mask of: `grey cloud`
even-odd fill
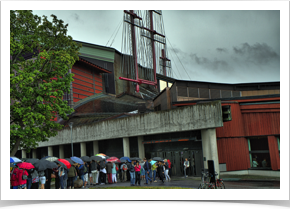
[[[213,60],[205,57],[199,57],[195,54],[190,54],[190,58],[196,62],[197,64],[210,70],[215,70],[228,71],[232,69],[232,67],[224,60],[220,60],[216,58],[214,59]]]
[[[251,62],[257,64],[266,64],[274,60],[278,61],[280,57],[271,47],[264,43],[263,44],[257,43],[253,45],[252,46],[247,43],[243,43],[242,46],[238,47],[233,47],[234,54],[242,57],[247,60],[245,61]]]
[[[223,52],[226,53],[229,51],[225,48],[216,48],[216,50],[221,53]]]

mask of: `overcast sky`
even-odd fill
[[[257,82],[280,81],[280,13],[278,10],[274,11],[251,11],[225,10],[227,11],[185,10],[163,10],[163,18],[165,27],[169,57],[172,61],[173,77],[178,79],[224,83],[238,83]],[[119,25],[123,19],[123,10],[118,11],[102,10],[87,11],[79,10],[33,10],[35,14],[48,16],[54,14],[65,22],[69,24],[68,33],[76,40],[106,46],[110,46],[121,51],[122,31],[123,26],[121,26],[112,44],[110,37],[114,37]]]

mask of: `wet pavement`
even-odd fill
[[[235,180],[231,181],[224,181],[224,186],[225,184],[226,189],[280,189],[280,181],[255,180]],[[162,181],[156,180],[159,182],[152,182],[151,184],[145,185],[145,180],[141,180],[141,186],[150,187],[160,186],[171,187],[183,187],[188,188],[197,189],[200,183],[200,178],[188,177],[189,178],[179,177],[173,177],[171,181],[165,181],[165,183],[160,182]],[[131,187],[129,181],[125,181],[127,182],[120,182],[112,184],[99,185],[93,186],[88,186],[83,189],[96,188],[100,189],[103,187],[113,187],[111,188],[122,186],[122,187],[126,186]],[[51,186],[51,188],[54,188],[54,182]]]

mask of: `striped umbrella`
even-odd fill
[[[13,156],[11,157],[10,158],[10,163],[18,163],[22,162],[20,159],[14,156]]]

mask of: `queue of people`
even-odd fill
[[[69,169],[65,169],[59,162],[56,168],[43,170],[38,172],[36,169],[31,169],[27,170],[18,168],[16,163],[16,168],[10,170],[11,189],[51,189],[51,182],[55,182],[55,189],[75,189],[75,183],[79,178],[83,183],[82,188],[99,185],[119,183],[117,181],[123,182],[130,181],[131,186],[141,185],[142,180],[146,184],[157,182],[157,178],[162,182],[171,180],[171,174],[170,170],[171,166],[170,160],[160,161],[153,163],[145,158],[139,161],[134,160],[130,163],[127,161],[122,163],[106,162],[105,160],[99,161],[94,161],[86,162],[83,164],[74,163]]]

